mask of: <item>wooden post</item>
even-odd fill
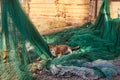
[[[30,0],[25,0],[24,2],[25,6],[25,10],[28,16],[29,16],[30,10]]]
[[[95,0],[95,14],[94,18],[98,17],[97,16],[97,12],[98,0]]]

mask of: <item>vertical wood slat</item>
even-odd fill
[[[110,14],[112,18],[118,18],[118,7],[120,10],[120,1],[115,0],[111,0],[110,5]]]
[[[97,12],[98,0],[95,0],[95,14],[94,18],[98,17],[97,16]]]

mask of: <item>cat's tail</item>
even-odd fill
[[[75,46],[77,47],[72,48],[72,51],[80,49],[80,46]]]

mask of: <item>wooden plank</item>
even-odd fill
[[[30,4],[30,7],[33,8],[41,8],[39,7],[43,8],[47,7],[48,8],[53,8],[57,6],[54,4],[42,4],[36,3],[38,4]]]
[[[91,8],[87,7],[82,8],[84,9],[79,8],[75,7],[77,8],[73,7],[75,8],[71,7],[73,8],[59,8],[59,11],[62,12],[75,13],[88,13],[90,11],[87,11]],[[57,9],[55,8],[32,8],[31,7],[30,12],[35,12],[39,13],[40,12],[54,12],[52,13],[57,12]]]
[[[82,9],[77,9],[65,10],[61,9],[63,10],[58,11],[54,9],[45,10],[43,9],[44,10],[38,9],[40,10],[36,9],[37,10],[30,10],[30,14],[33,13],[38,13],[36,14],[43,13],[48,13],[46,14],[53,13],[74,13],[78,14],[85,13],[85,14],[90,12],[89,11],[84,9],[80,10]]]
[[[39,18],[43,19],[48,18],[59,18],[54,16],[42,15],[44,16],[40,15],[42,16],[30,16],[30,17],[35,19]],[[66,18],[76,18],[74,19],[81,18],[86,18],[81,16],[80,17],[76,16],[66,16]],[[87,15],[86,17],[88,17]]]
[[[47,14],[49,13],[47,12],[42,13],[44,12],[38,12],[40,13],[30,13],[29,16],[57,16],[57,13],[51,13]],[[80,13],[82,14],[76,13],[63,13],[62,15],[62,13],[58,15],[63,16],[63,15],[70,16],[74,16],[79,17],[80,16],[84,17],[85,16],[89,16],[89,14],[87,13]]]
[[[56,17],[59,12],[59,14],[62,18],[65,14],[66,19],[65,17],[66,21],[81,22],[87,21],[87,20],[89,16],[89,12],[90,6],[89,4],[90,0],[59,0],[59,4],[56,5],[55,2],[55,0],[32,0],[30,3],[30,11],[29,16],[32,22],[36,24],[39,24],[40,20],[41,21],[47,20],[58,19],[58,17]]]
[[[30,7],[33,8],[54,8],[59,7],[60,8],[64,7],[69,8],[86,8],[91,6],[89,4],[79,5],[75,4],[77,5],[70,4],[72,5],[64,5],[62,4],[57,6],[54,4],[30,4]]]
[[[117,18],[118,16],[118,8],[120,8],[119,4],[120,6],[120,0],[119,2],[117,1],[111,1],[110,8],[110,13],[112,18]]]
[[[88,5],[76,6],[78,5],[72,5],[70,6],[59,6],[59,8],[63,8],[70,9],[87,9],[91,7]]]
[[[66,10],[66,12],[73,13],[88,13],[89,12],[89,8],[83,9],[72,9],[70,8]],[[62,11],[62,10],[61,9],[61,11]]]
[[[41,22],[43,22],[41,23],[53,20],[54,20],[58,19],[55,17],[54,19],[53,17],[51,18],[44,17],[44,20],[43,18],[41,19],[42,18],[36,19],[32,19],[32,22],[37,26],[39,26]],[[85,22],[87,22],[88,18],[87,17],[85,18],[66,18],[66,22],[78,23],[83,24]]]
[[[73,12],[85,11],[86,12],[91,8],[82,6],[80,7],[75,7],[77,6],[73,7],[68,7],[70,8],[64,7],[59,7],[59,11],[65,11],[65,10],[70,12],[73,11],[71,12],[75,11]],[[41,8],[43,7],[37,7],[35,8],[31,7],[30,11],[54,11],[52,12],[57,11],[57,8],[56,7],[52,8],[54,7],[47,7]]]
[[[37,13],[41,12],[39,13],[43,12],[41,13],[47,12],[48,14],[51,13],[56,13],[58,11],[55,9],[32,9],[31,8],[30,13]]]
[[[58,3],[73,4],[82,4],[89,3],[91,1],[89,0],[59,0]],[[40,4],[47,3],[55,3],[56,0],[33,0],[29,3],[42,3]]]
[[[81,17],[85,16],[89,16],[89,13],[66,13],[66,16],[83,16]]]
[[[67,22],[75,23],[79,23],[82,24],[88,21],[86,20],[88,19],[68,19]],[[42,22],[44,21],[38,20],[35,21],[32,21],[34,25],[35,24],[37,26],[39,26],[41,21]]]
[[[72,4],[81,4],[90,3],[90,0],[59,0],[59,3]]]
[[[60,11],[73,12],[83,12],[81,13],[85,12],[89,12],[89,9],[91,8],[82,8],[84,9],[78,8],[74,8],[76,9],[70,8],[59,8],[59,12]],[[47,12],[52,11],[54,12],[58,10],[55,8],[43,8],[45,9],[41,8],[34,8],[30,9],[31,12],[38,11],[39,12],[44,11],[42,12],[46,11],[44,12],[49,11]]]
[[[38,14],[34,13],[30,13],[30,15],[34,16],[32,15],[41,16],[56,16],[58,14],[56,13],[48,13],[50,14],[46,13],[40,13]]]
[[[40,4],[45,3],[54,3],[55,0],[31,0],[30,3],[42,3]]]

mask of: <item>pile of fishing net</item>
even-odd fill
[[[43,35],[41,36],[38,31],[32,23],[28,17],[22,9],[20,4],[18,0],[1,0],[1,5],[2,9],[0,29],[0,80],[33,80],[32,74],[30,71],[31,67],[30,64],[31,64],[37,59],[35,58],[39,58],[41,59],[39,65],[38,64],[38,69],[43,69],[45,68],[49,70],[54,74],[57,74],[62,75],[67,73],[71,73],[82,76],[87,77],[84,75],[97,76],[110,77],[120,73],[119,68],[119,67],[112,64],[106,61],[107,60],[112,60],[119,56],[120,52],[120,19],[118,18],[114,19],[110,18],[109,1],[110,0],[103,0],[103,4],[102,5],[98,16],[96,20],[93,24],[89,22],[86,23],[76,28],[67,29],[60,32],[55,33],[47,35]],[[76,46],[80,46],[80,49],[75,51],[71,54],[64,55],[60,57],[57,57],[53,58],[50,52],[48,45],[49,43],[52,44],[66,44],[72,47]]]

